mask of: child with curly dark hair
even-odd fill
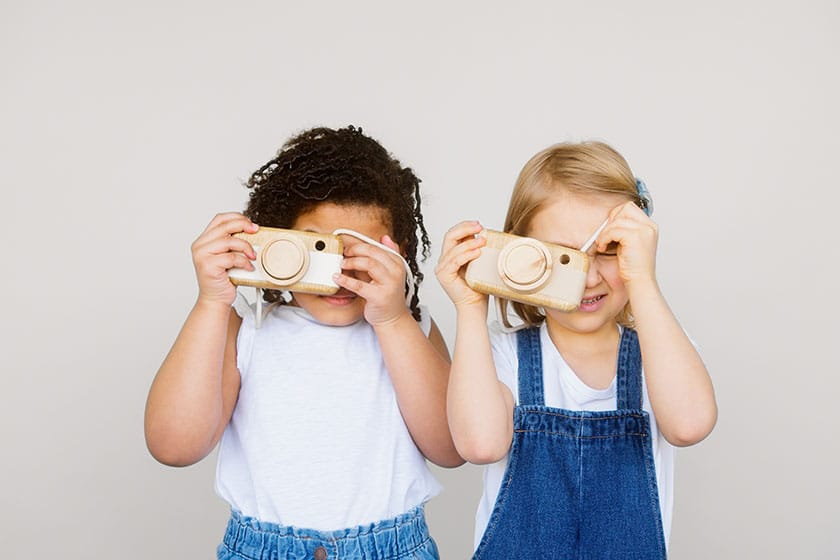
[[[231,505],[231,520],[217,552],[220,559],[305,558],[380,559],[439,558],[425,522],[423,507],[440,489],[425,460],[448,468],[463,463],[452,442],[444,409],[450,359],[441,335],[415,294],[422,278],[416,255],[428,256],[429,241],[420,210],[419,179],[374,140],[353,126],[341,129],[313,128],[292,138],[249,179],[250,199],[245,213],[218,214],[191,247],[199,288],[198,299],[151,385],[145,416],[146,442],[154,458],[167,465],[185,466],[203,459],[221,439],[217,470],[216,492]],[[348,228],[379,242],[381,246],[344,235],[344,258],[333,280],[340,289],[332,295],[267,291],[263,298],[271,304],[262,319],[240,298],[227,273],[232,268],[254,270],[255,248],[235,233],[255,233],[261,226],[325,233]],[[406,291],[406,271],[401,254],[414,277]]]

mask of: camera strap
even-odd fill
[[[600,234],[610,221],[608,217],[597,229],[587,241],[583,245],[579,250],[584,253],[587,253],[588,251],[595,242]]]

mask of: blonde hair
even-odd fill
[[[504,231],[515,235],[526,236],[532,219],[545,204],[561,193],[589,196],[601,194],[621,195],[643,207],[643,202],[636,188],[636,180],[625,159],[615,150],[605,143],[594,141],[579,143],[563,143],[552,145],[533,156],[523,167],[518,177],[512,193],[504,226]],[[497,297],[500,318],[507,327],[511,327],[507,312],[508,303],[527,326],[538,326],[544,321],[545,315],[541,308]],[[627,327],[634,326],[629,302],[615,318],[618,323]]]

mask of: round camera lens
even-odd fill
[[[318,251],[323,251],[326,247],[326,243],[322,240],[318,240],[315,244],[315,249]]]
[[[564,254],[560,256],[559,262],[564,265],[565,265],[569,263],[571,259],[570,258],[568,254]]]

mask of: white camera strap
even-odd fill
[[[583,245],[579,250],[584,253],[587,253],[590,248],[596,241],[598,237],[603,230],[609,223],[609,218],[607,218],[597,229],[587,241]]]
[[[259,328],[264,317],[277,303],[272,303],[264,307],[263,303],[262,288],[255,288],[256,298],[253,308],[241,291],[237,289],[235,301],[232,306],[240,317],[244,318],[249,315],[253,320],[255,324],[255,328]]]

